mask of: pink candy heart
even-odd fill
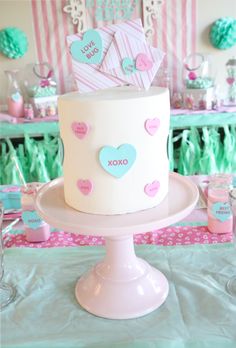
[[[229,85],[231,85],[235,82],[235,78],[231,77],[228,77],[226,80]]]
[[[153,197],[156,195],[159,189],[160,185],[159,180],[158,182],[157,180],[149,184],[145,185],[144,190],[144,191],[148,196]]]
[[[153,118],[155,119],[147,119],[145,122],[145,128],[148,133],[153,136],[156,132],[160,125],[160,120],[157,118]]]
[[[93,186],[92,182],[89,180],[85,180],[79,179],[77,182],[77,186],[83,195],[88,195],[92,192]]]
[[[136,69],[142,71],[146,71],[150,70],[153,66],[153,62],[149,59],[147,55],[143,53],[140,53],[136,58]]]
[[[82,139],[87,135],[89,131],[89,127],[86,123],[82,122],[73,122],[71,126],[72,130],[76,136],[80,139]]]

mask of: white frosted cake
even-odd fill
[[[155,207],[164,199],[168,192],[168,182],[169,164],[167,154],[167,141],[169,130],[170,109],[169,104],[169,94],[167,89],[158,87],[151,87],[148,91],[140,90],[134,87],[127,86],[104,90],[82,95],[76,92],[64,95],[59,98],[59,120],[61,137],[64,145],[64,160],[63,164],[64,178],[64,193],[66,203],[71,207],[82,212],[107,215],[131,213]]]

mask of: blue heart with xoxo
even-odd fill
[[[96,31],[92,29],[85,32],[82,40],[72,42],[70,49],[73,59],[74,59],[82,63],[92,64],[96,64],[101,62],[102,58],[102,40],[100,34]]]
[[[230,206],[228,202],[217,202],[212,205],[212,213],[214,217],[222,222],[224,222],[228,220],[231,216],[231,210]]]
[[[36,211],[24,211],[22,214],[22,219],[25,225],[29,227],[29,228],[36,229],[42,226],[44,222],[43,221],[39,216]]]
[[[109,146],[106,146],[101,149],[99,153],[99,159],[100,163],[104,170],[113,176],[117,178],[121,177],[127,173],[134,163],[136,159],[136,151],[134,147],[132,145],[128,144],[123,144],[117,148]]]

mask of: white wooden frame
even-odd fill
[[[151,41],[154,33],[153,19],[157,19],[160,13],[161,6],[165,0],[142,0],[143,23],[144,27],[145,34],[147,39]],[[83,32],[87,29],[86,16],[86,0],[68,0],[68,4],[62,9],[71,16],[73,24],[77,25],[78,32]]]

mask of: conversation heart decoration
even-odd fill
[[[214,217],[218,220],[222,222],[224,222],[228,220],[231,216],[232,215],[230,205],[228,202],[215,202],[217,203],[213,203],[211,210]]]
[[[142,53],[140,53],[136,58],[136,69],[142,71],[146,71],[150,70],[153,66],[153,63],[146,54]]]
[[[19,92],[15,92],[17,93],[14,93],[11,95],[11,99],[15,102],[17,102],[21,100],[21,94]]]
[[[139,70],[140,71],[147,71],[151,69],[153,65],[153,62],[149,59],[147,55],[143,53],[140,53],[136,58],[136,60],[132,59],[133,58],[125,57],[122,61],[122,68],[125,74],[128,75],[135,73]]]
[[[145,194],[149,196],[149,197],[153,197],[158,193],[160,186],[160,185],[159,181],[156,180],[151,183],[145,185],[144,190]]]
[[[86,196],[90,194],[91,193],[93,189],[93,185],[92,181],[88,180],[84,180],[80,179],[77,182],[77,186],[82,194]]]
[[[160,121],[159,118],[155,118],[153,119],[147,119],[145,122],[144,126],[147,132],[152,136],[155,134],[158,129],[160,125]]]
[[[128,75],[132,74],[132,73],[136,72],[135,61],[132,59],[127,57],[122,60],[122,69],[123,69],[125,74]]]
[[[74,59],[80,62],[90,64],[96,64],[101,62],[102,58],[102,39],[100,35],[96,30],[92,29],[90,29],[84,33],[83,38],[82,40],[72,42],[70,49],[71,54]]]
[[[22,214],[22,219],[25,225],[30,228],[35,230],[42,226],[44,223],[44,222],[39,216],[36,211],[24,211]]]
[[[106,172],[113,176],[117,178],[120,178],[126,174],[130,169],[133,165],[136,159],[136,149],[130,144],[123,144],[117,148],[110,146],[105,146],[100,150],[99,155],[99,160],[102,167]]]
[[[77,137],[82,140],[83,139],[85,138],[89,131],[89,125],[84,122],[73,122],[71,126],[72,130],[76,137]]]

